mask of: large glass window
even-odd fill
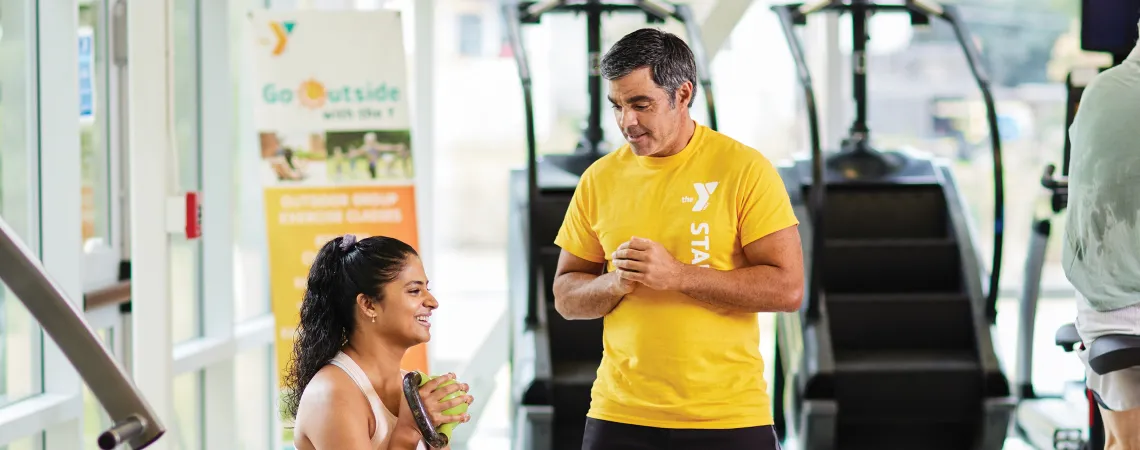
[[[27,436],[10,443],[3,447],[0,447],[4,450],[32,450],[37,448],[37,435]]]
[[[5,285],[0,284],[0,323],[5,327],[0,333],[0,395],[0,406],[16,402],[40,392],[41,380],[40,376],[42,355],[39,351],[40,332],[39,327],[16,296]]]
[[[30,26],[34,13],[34,3],[23,0],[0,0],[0,217],[27,243],[35,236],[37,209],[33,201],[37,189],[34,175],[36,143],[34,57],[31,51],[35,38],[34,29]],[[20,301],[4,286],[0,284],[0,406],[6,405],[40,392],[42,355],[39,351],[40,330]]]
[[[174,426],[176,430],[169,436],[174,442],[172,447],[181,450],[202,450],[203,435],[204,431],[203,422],[203,373],[199,372],[190,372],[176,376],[173,381],[173,397],[176,420]]]
[[[175,10],[172,14],[174,30],[174,84],[175,136],[177,192],[199,191],[201,186],[200,173],[201,164],[199,142],[199,110],[200,104],[199,85],[198,2],[194,0],[175,0]],[[183,236],[175,234],[171,239],[171,294],[173,318],[172,327],[172,339],[176,344],[201,335],[201,240],[188,240]]]
[[[106,22],[105,9],[100,3],[93,0],[79,0],[78,55],[81,157],[82,169],[82,234],[87,252],[109,249],[112,244],[110,234],[110,210],[109,203],[111,194],[109,180],[109,109],[106,42],[102,27]]]
[[[83,391],[83,401],[84,405],[83,418],[83,433],[85,446],[90,446],[84,448],[97,448],[95,445],[100,434],[113,425],[105,409],[98,401],[88,387],[84,382]],[[95,332],[105,347],[109,352],[113,352],[114,343],[112,339],[114,339],[112,330],[108,329],[100,329]]]
[[[481,16],[474,14],[460,14],[459,19],[459,54],[465,56],[481,56],[483,45],[483,22]]]
[[[267,6],[265,0],[239,0],[230,2],[231,69],[237,122],[232,163],[234,164],[234,196],[235,278],[234,319],[238,322],[269,313],[268,277],[267,272],[267,241],[264,214],[262,187],[257,180],[261,179],[261,163],[257,151],[256,131],[252,122],[252,103],[249,93],[253,92],[250,61],[245,55],[253,33],[247,16],[249,9]]]
[[[255,450],[268,449],[272,446],[273,400],[273,372],[271,347],[263,347],[237,355],[235,362],[235,390],[241,397],[236,410],[238,436],[240,444],[237,450]]]

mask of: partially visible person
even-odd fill
[[[288,147],[281,147],[277,154],[271,162],[274,170],[280,181],[297,181],[305,178],[305,168],[299,159],[295,157],[294,151]]]
[[[334,179],[339,180],[343,179],[345,165],[349,164],[350,160],[347,156],[347,154],[342,147],[336,146],[331,152],[327,162],[329,164],[333,167],[333,172],[335,175]]]
[[[302,305],[292,359],[287,369],[285,407],[286,416],[295,417],[294,445],[299,450],[427,450],[401,389],[403,373],[400,363],[407,349],[430,340],[430,316],[439,305],[428,289],[428,280],[418,254],[408,244],[393,238],[376,236],[357,241],[353,234],[332,239],[322,247],[312,264]],[[454,379],[454,374],[447,374],[426,383],[419,392],[435,425],[469,421],[469,414],[443,416],[442,411],[474,399],[468,394],[441,403],[442,398],[458,390],[469,392],[469,387],[462,382],[439,387],[444,381]]]
[[[1140,45],[1123,63],[1100,74],[1086,88],[1070,131],[1071,161],[1069,180],[1069,202],[1063,249],[1063,263],[1067,276],[1078,292],[1076,326],[1084,346],[1079,354],[1086,367],[1086,386],[1093,392],[1103,416],[1106,439],[1105,450],[1140,450],[1140,366],[1100,376],[1088,367],[1088,347],[1100,337],[1112,334],[1140,335],[1140,183]]]
[[[584,171],[555,242],[562,249],[553,286],[556,311],[571,320],[604,318],[603,353],[584,430],[582,450],[637,450],[778,449],[760,349],[758,312],[795,311],[801,305],[804,279],[798,222],[779,172],[760,152],[694,121],[689,113],[697,93],[695,56],[681,38],[648,27],[623,36],[603,57],[599,69],[609,84],[609,97],[617,123],[629,143],[600,159]]]
[[[367,159],[369,174],[372,179],[377,179],[378,175],[378,165],[381,160],[388,161],[392,159],[396,147],[392,144],[379,142],[375,132],[366,132],[363,137],[363,144],[353,152],[354,156],[362,155]],[[389,172],[391,168],[389,163]]]
[[[388,168],[389,174],[394,176],[396,164],[398,164],[404,177],[409,177],[413,176],[412,162],[410,149],[407,143],[401,142],[394,144],[393,158],[389,161]]]

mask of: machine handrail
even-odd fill
[[[985,312],[991,324],[996,322],[996,305],[999,293],[1004,231],[1004,185],[1000,130],[999,129],[995,102],[991,91],[989,78],[984,68],[978,50],[972,40],[965,24],[961,19],[957,5],[942,5],[942,12],[939,16],[950,24],[954,30],[960,45],[965,53],[975,80],[983,96],[987,111],[987,118],[990,134],[993,164],[994,190],[994,238],[991,270],[985,308]],[[916,0],[909,0],[908,5],[915,4]]]
[[[533,225],[536,221],[536,210],[533,203],[538,196],[537,175],[537,154],[533,108],[532,85],[528,62],[521,36],[521,21],[519,17],[519,4],[511,2],[502,5],[507,24],[507,34],[516,63],[523,91],[525,109],[527,148],[527,226],[523,227],[524,232],[529,234],[525,238],[527,243],[531,241],[530,233]],[[527,262],[527,309],[525,317],[525,323],[533,325],[538,323],[536,307],[539,285],[537,272],[538,250],[537,246],[529,245],[526,252]],[[545,11],[563,4],[562,0],[556,0],[544,4],[549,6]]]
[[[698,81],[704,91],[708,111],[709,127],[714,130],[718,129],[715,110],[710,68],[707,53],[699,25],[696,21],[688,4],[676,4],[673,16],[685,25],[697,68]],[[649,0],[644,0],[644,3],[649,3]]]
[[[547,0],[549,1],[535,3],[527,7],[527,15],[531,17],[538,17],[547,12],[566,4],[566,0]],[[508,4],[503,6],[510,6]]]
[[[824,225],[823,215],[826,200],[822,150],[817,109],[813,84],[802,46],[795,34],[794,27],[800,13],[792,9],[792,5],[773,5],[771,8],[777,15],[794,59],[800,83],[804,91],[804,98],[809,120],[812,166],[812,185],[810,193],[809,213],[812,224],[812,252],[809,270],[809,285],[805,315],[811,319],[819,318],[819,295],[822,273],[822,250],[824,243]]]
[[[164,434],[165,429],[148,403],[130,380],[127,374],[103,345],[83,317],[82,313],[48,275],[33,252],[25,246],[12,228],[0,217],[0,261],[0,278],[24,305],[75,368],[115,425],[98,438],[99,447],[109,450],[124,444],[135,450],[146,448]]]
[[[994,240],[992,266],[984,305],[986,317],[993,323],[996,319],[996,301],[999,292],[1004,231],[1004,184],[1000,132],[997,119],[996,106],[990,87],[990,80],[983,66],[978,50],[973,43],[955,5],[943,5],[924,0],[909,0],[904,4],[875,4],[865,0],[858,7],[874,12],[908,12],[914,15],[935,16],[945,21],[954,29],[957,39],[965,54],[973,76],[982,94],[986,108],[992,148],[994,187]],[[827,10],[851,10],[851,5],[839,0],[820,0],[812,3],[775,5],[771,9],[777,14],[795,60],[800,81],[804,88],[812,140],[812,204],[810,209],[813,222],[813,245],[810,289],[807,308],[807,317],[815,317],[818,313],[817,279],[821,271],[820,261],[822,240],[822,210],[824,201],[822,168],[823,162],[822,152],[818,145],[819,133],[813,89],[802,47],[794,33],[794,26],[805,22],[806,15]]]
[[[652,0],[636,0],[635,3],[637,7],[647,12],[663,19],[666,17],[672,16],[677,17],[677,12],[681,6],[688,6],[686,5],[678,5],[674,6],[660,1]]]

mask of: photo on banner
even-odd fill
[[[281,381],[292,355],[294,335],[310,266],[320,248],[331,239],[350,233],[361,239],[379,234],[399,239],[419,250],[419,233],[417,221],[407,76],[401,17],[398,11],[252,11],[253,42],[251,47],[255,85],[254,120],[258,136],[267,223],[271,305],[276,321],[277,378]],[[404,369],[428,371],[426,347],[420,345],[410,350],[401,364]],[[286,427],[283,444],[291,449],[291,430]]]

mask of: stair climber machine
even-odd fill
[[[586,168],[608,151],[601,124],[604,98],[601,73],[598,68],[602,53],[602,13],[627,12],[644,14],[648,23],[662,23],[671,18],[685,25],[689,44],[694,54],[701,90],[706,99],[710,129],[717,129],[709,70],[699,26],[688,5],[649,0],[550,0],[542,2],[507,2],[503,10],[512,52],[516,60],[524,94],[527,144],[527,165],[525,170],[512,170],[510,185],[509,238],[508,258],[510,291],[512,388],[511,403],[514,448],[520,450],[543,450],[580,449],[593,384],[602,354],[602,320],[566,320],[554,311],[552,285],[560,249],[553,244],[579,179]],[[569,154],[537,154],[530,70],[522,40],[522,24],[539,24],[543,14],[560,13],[586,14],[589,116],[577,148]]]
[[[1048,199],[1048,208],[1038,212],[1033,221],[1026,265],[1025,284],[1020,302],[1017,387],[1021,401],[1017,413],[1017,432],[1030,444],[1039,450],[1102,450],[1106,444],[1100,411],[1091,394],[1082,384],[1082,398],[1075,402],[1062,396],[1048,396],[1035,392],[1032,381],[1033,343],[1036,309],[1047,246],[1051,233],[1053,218],[1067,207],[1071,144],[1068,132],[1075,118],[1085,87],[1101,72],[1122,63],[1126,59],[1140,35],[1136,24],[1140,21],[1140,0],[1110,2],[1082,2],[1082,50],[1105,53],[1112,55],[1113,63],[1111,67],[1076,69],[1067,76],[1067,118],[1061,172],[1056,176],[1057,167],[1052,164],[1046,166],[1041,182]],[[1099,338],[1089,346],[1090,367],[1099,374],[1140,366],[1140,336],[1113,335]],[[1073,323],[1062,326],[1054,335],[1054,343],[1070,353],[1082,343]]]
[[[777,315],[773,405],[779,436],[794,436],[800,450],[986,450],[1003,448],[1016,402],[995,353],[991,331],[995,322],[1002,249],[1003,191],[1001,148],[995,106],[980,54],[956,7],[917,0],[880,5],[869,0],[836,0],[773,6],[788,41],[804,93],[811,136],[811,155],[779,168],[802,225],[806,276],[805,297],[801,311]],[[933,17],[951,25],[985,101],[993,155],[995,199],[992,271],[987,274],[969,223],[968,211],[950,167],[928,156],[873,148],[867,124],[866,50],[869,18],[874,13],[908,13],[913,26],[928,25]],[[823,154],[811,77],[795,28],[806,23],[807,15],[828,11],[850,14],[852,19],[855,120],[838,153]]]

